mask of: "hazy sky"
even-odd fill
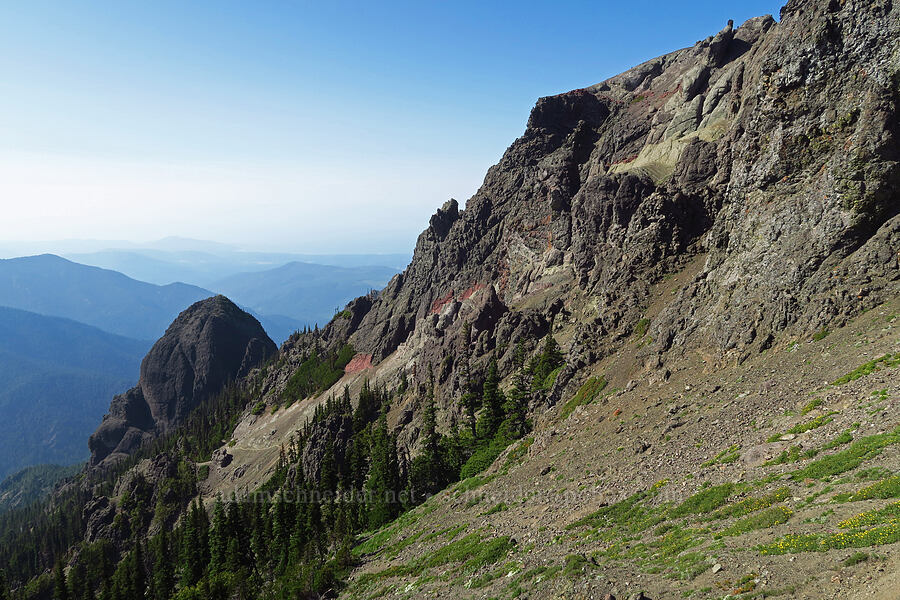
[[[779,11],[779,2],[752,0],[737,2],[462,2],[134,2],[119,0],[112,2],[3,2],[0,13],[0,241],[79,238],[149,240],[172,235],[224,241],[250,248],[313,252],[408,252],[433,210],[451,196],[463,201],[475,192],[487,170],[522,131],[537,97],[593,84],[645,60],[715,34],[726,22]]]

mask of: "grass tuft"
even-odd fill
[[[878,456],[884,448],[894,444],[900,443],[900,426],[890,432],[864,437],[852,443],[846,450],[815,460],[804,468],[794,472],[791,476],[793,480],[814,479],[821,479],[842,473],[856,468],[864,461]]]
[[[566,420],[577,407],[593,402],[602,391],[606,388],[608,383],[604,376],[598,377],[591,377],[583,384],[574,397],[564,404],[560,411],[560,420]]]
[[[727,503],[728,498],[737,490],[735,484],[727,483],[722,485],[710,487],[699,492],[688,498],[681,504],[672,510],[670,516],[674,518],[680,517],[692,514],[700,514],[709,513]]]
[[[878,358],[863,364],[847,374],[834,381],[832,385],[842,385],[868,375],[878,370],[883,366],[888,367],[892,367],[900,365],[900,352],[893,355],[889,353]]]

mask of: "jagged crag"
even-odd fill
[[[173,430],[199,405],[210,396],[218,394],[227,383],[246,376],[251,369],[276,353],[277,348],[256,319],[240,309],[224,296],[216,296],[195,303],[179,315],[142,361],[138,385],[113,400],[103,422],[89,440],[92,466],[100,466],[131,454],[147,441]]]
[[[893,598],[900,581],[898,422],[900,228],[900,8],[889,1],[789,1],[779,18],[758,17],[593,86],[538,100],[527,126],[462,210],[454,199],[439,209],[417,241],[413,261],[382,291],[353,301],[321,331],[297,333],[262,367],[249,370],[269,352],[241,337],[225,371],[243,376],[224,396],[195,408],[197,387],[169,370],[176,342],[162,338],[153,376],[117,400],[92,441],[93,463],[117,456],[110,470],[88,470],[43,504],[4,522],[2,552],[14,590],[23,597],[53,597],[54,584],[112,598],[147,593],[155,598],[320,597],[714,597]],[[141,418],[122,417],[140,394]],[[35,532],[56,532],[52,543],[34,542]],[[204,410],[229,426],[214,429]]]

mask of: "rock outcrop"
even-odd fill
[[[776,344],[779,336],[808,335],[830,324],[837,324],[897,293],[900,277],[897,250],[900,245],[900,7],[892,2],[794,0],[783,9],[780,23],[766,15],[723,30],[691,47],[656,58],[591,87],[538,100],[524,134],[513,143],[462,211],[453,199],[438,210],[418,239],[412,263],[373,300],[353,305],[353,319],[325,328],[325,341],[349,342],[376,365],[401,346],[415,347],[421,363],[437,363],[450,352],[465,353],[474,360],[498,347],[508,355],[519,335],[540,335],[553,319],[576,330],[568,354],[578,355],[569,373],[616,350],[646,312],[653,285],[693,261],[700,263],[689,283],[652,321],[644,354],[647,364],[658,365],[673,354],[698,349],[723,362],[739,362]],[[471,338],[463,341],[464,322],[472,325]],[[565,371],[556,385],[569,381]]]
[[[92,466],[120,458],[131,453],[147,440],[172,430],[199,404],[217,393],[230,381],[240,378],[278,350],[256,319],[239,308],[224,296],[217,296],[195,303],[179,315],[142,361],[138,385],[127,392],[114,398],[102,423],[89,440]]]

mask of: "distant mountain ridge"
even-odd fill
[[[208,290],[182,283],[160,286],[135,280],[117,272],[79,264],[54,255],[40,255],[28,257],[0,260],[0,305],[52,316],[67,318],[100,328],[111,333],[137,339],[154,340],[162,334],[175,315],[195,301],[214,295]]]
[[[161,336],[170,322],[183,310],[196,301],[223,293],[256,316],[272,338],[280,343],[296,330],[318,323],[323,326],[334,316],[335,308],[372,289],[380,289],[397,273],[398,269],[373,265],[343,267],[307,263],[296,261],[270,269],[235,273],[210,285],[210,289],[180,282],[159,285],[135,279],[117,271],[82,264],[51,254],[0,260],[0,306],[7,306],[46,315],[67,318],[135,339],[153,340]],[[188,251],[176,254],[184,260],[185,275],[206,261],[222,260],[212,255]],[[348,255],[345,259],[352,262],[366,262],[366,255]],[[133,254],[143,265],[152,264],[155,259]],[[237,268],[232,264],[226,270]]]
[[[108,248],[91,252],[62,252],[64,257],[79,263],[118,271],[139,280],[162,285],[179,281],[209,288],[214,282],[240,273],[270,270],[292,262],[298,262],[342,268],[367,267],[385,267],[399,273],[411,260],[411,254],[307,254],[219,251],[214,247],[209,250],[199,249],[179,249]]]
[[[76,475],[82,467],[81,463],[65,466],[46,464],[28,467],[9,476],[0,482],[0,513],[12,508],[24,507],[32,502],[49,494],[62,479]]]
[[[39,463],[71,464],[85,460],[88,455],[86,439],[107,406],[110,397],[133,384],[142,357],[149,347],[149,342],[114,335],[93,327],[62,318],[46,316],[0,306],[0,479],[23,467]]]
[[[346,268],[298,262],[291,262],[275,269],[237,274],[212,284],[212,288],[262,314],[286,315],[311,325],[318,323],[322,327],[331,320],[336,312],[351,300],[370,290],[383,288],[398,271],[387,267],[365,266]]]

